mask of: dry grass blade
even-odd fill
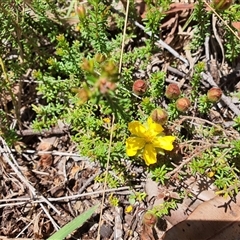
[[[106,168],[105,173],[106,173],[105,175],[103,191],[102,199],[100,209],[99,225],[98,227],[97,240],[100,240],[100,230],[102,219],[103,209],[105,200],[105,196],[107,185],[107,180],[109,165],[111,149],[113,133],[114,126],[114,122],[115,118],[113,114],[112,118],[111,127],[110,137],[108,153],[107,160]]]
[[[102,201],[100,213],[100,217],[98,229],[97,240],[100,240],[100,230],[102,218],[103,208],[104,203],[105,199],[105,192],[107,185],[107,179],[109,166],[109,162],[110,158],[111,148],[113,133],[114,122],[115,118],[113,114],[112,118],[111,129],[108,154],[107,160],[106,171],[104,185],[104,189],[102,199]],[[126,9],[126,13],[124,27],[123,32],[122,43],[120,59],[118,72],[121,73],[122,64],[123,56],[125,41],[126,32],[127,26],[128,17],[129,7],[130,1],[128,0],[127,3]]]
[[[0,141],[1,141],[3,147],[0,147],[0,152],[2,153],[2,157],[5,162],[12,168],[18,177],[22,182],[22,184],[25,184],[29,190],[33,198],[37,197],[36,189],[30,184],[24,176],[16,160],[15,159],[6,143],[2,137],[0,137]],[[40,205],[45,213],[49,218],[53,225],[56,230],[60,229],[59,228],[58,224],[55,221],[51,216],[46,208],[43,204],[44,203],[40,203]],[[43,201],[45,203],[49,206],[59,215],[60,215],[60,211],[55,208],[52,203],[49,202],[45,197],[41,195],[40,197]]]

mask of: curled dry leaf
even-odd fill
[[[179,223],[166,232],[163,238],[165,240],[170,240],[175,239],[178,235],[178,239],[199,239],[203,240],[234,239],[238,239],[240,235],[240,230],[239,226],[240,216],[239,210],[240,206],[240,195],[239,193],[233,201],[233,199],[217,196],[210,200],[203,203],[198,206],[186,220]]]
[[[147,178],[145,188],[145,190],[147,194],[147,198],[148,202],[154,206],[157,206],[163,203],[165,200],[174,198],[175,199],[180,199],[180,197],[177,193],[170,190],[163,186],[164,187],[159,187],[157,182],[153,181],[151,178]]]
[[[183,182],[190,189],[188,190],[193,196],[197,196],[197,198],[190,198],[186,196],[181,202],[177,204],[177,209],[171,211],[169,216],[165,216],[165,218],[171,226],[183,221],[187,219],[192,212],[201,204],[205,201],[208,201],[212,199],[216,196],[215,191],[216,190],[214,186],[213,185],[209,185],[206,187],[204,180],[203,181],[200,177],[197,181],[195,177],[192,177]]]
[[[153,232],[153,228],[149,226],[144,224],[143,227],[143,229],[141,233],[140,238],[142,240],[156,240],[156,238],[154,236]]]
[[[53,162],[53,158],[51,154],[42,154],[39,161],[39,166],[42,166],[44,168],[51,166]]]
[[[53,147],[53,144],[50,142],[46,141],[42,141],[42,143],[41,141],[37,148],[37,151],[51,151]]]
[[[52,138],[46,138],[41,142],[40,143],[37,148],[37,151],[51,151],[53,149],[53,145],[56,139],[55,137],[50,137]],[[38,165],[41,167],[45,168],[51,166],[53,162],[53,156],[51,154],[47,153],[41,153],[39,154],[40,158]]]
[[[77,176],[78,172],[82,170],[82,167],[78,166],[75,162],[75,165],[71,168],[70,175],[70,179],[74,178],[72,179],[76,178],[74,177]]]

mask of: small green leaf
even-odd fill
[[[81,226],[88,220],[99,206],[99,204],[92,207],[83,213],[79,216],[74,219],[70,222],[68,223],[63,227],[51,236],[48,240],[60,240],[65,239],[68,235]]]

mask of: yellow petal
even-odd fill
[[[125,213],[129,213],[133,211],[133,207],[134,206],[130,205],[129,206],[125,208]]]
[[[143,148],[145,144],[145,140],[143,138],[135,137],[129,137],[126,141],[126,152],[128,156],[133,156],[137,154],[137,151]]]
[[[175,139],[175,137],[173,136],[165,136],[161,137],[155,137],[153,141],[153,145],[155,148],[159,148],[170,151],[173,149],[173,143]]]
[[[212,178],[215,174],[215,172],[211,171],[207,173],[208,177]]]
[[[139,137],[144,137],[144,133],[145,133],[147,129],[138,121],[133,121],[128,124],[128,128],[131,133],[132,134]]]
[[[150,129],[152,133],[153,131],[155,136],[161,133],[161,131],[162,133],[164,129],[163,128],[161,125],[153,121],[151,117],[150,116],[147,120],[147,125],[148,123],[149,131]]]
[[[146,144],[144,148],[143,154],[143,158],[147,166],[148,165],[153,164],[157,162],[157,154],[156,150],[153,146],[152,144]]]

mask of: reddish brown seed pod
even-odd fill
[[[153,121],[159,124],[163,125],[167,122],[168,118],[168,114],[167,113],[164,109],[158,108],[156,109],[154,109],[151,114],[151,119],[152,117]]]
[[[165,92],[165,96],[169,99],[177,99],[181,94],[181,93],[180,89],[178,85],[174,83],[172,83],[168,85]]]
[[[176,107],[178,111],[183,112],[187,111],[191,105],[191,103],[189,99],[185,97],[181,98],[179,98],[176,102]]]
[[[86,16],[86,10],[83,4],[82,4],[76,8],[76,11],[80,20],[85,18]]]
[[[211,102],[218,102],[221,98],[222,94],[222,90],[221,89],[217,87],[215,87],[211,88],[209,91],[208,89],[207,96],[208,100]]]
[[[146,81],[142,80],[143,79],[139,79],[135,81],[134,82],[132,87],[132,91],[137,95],[142,95],[146,92],[148,87]]]

